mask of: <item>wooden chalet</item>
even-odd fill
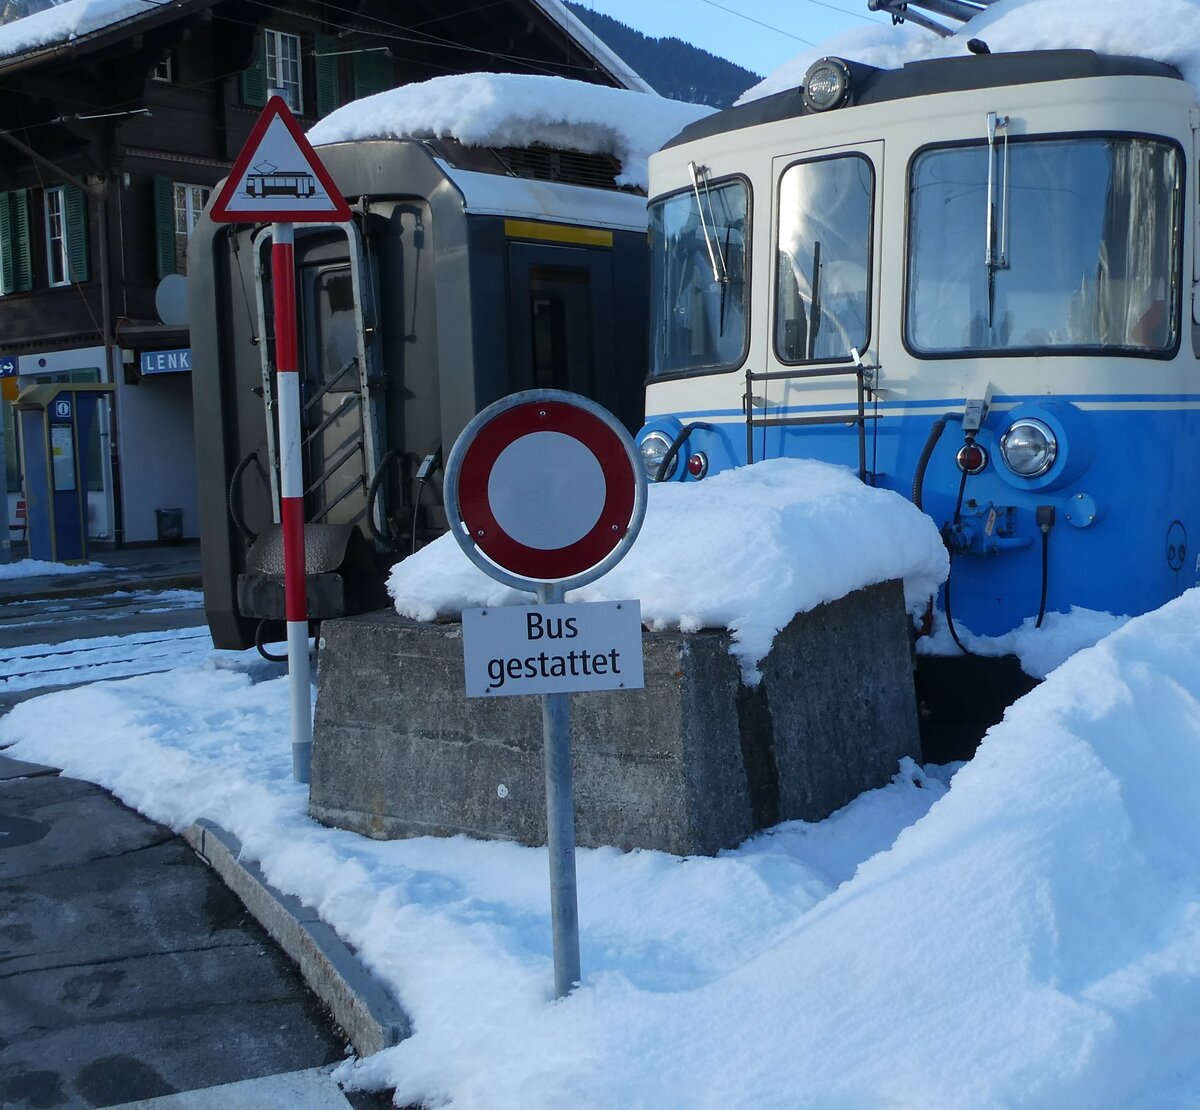
[[[449,73],[480,71],[545,73],[642,90],[647,87],[554,0],[343,0],[338,4],[301,0],[277,4],[248,0],[112,0],[108,7],[92,4],[93,19],[64,34],[46,16],[68,25],[71,3],[0,28],[0,364],[10,507],[21,494],[11,403],[20,388],[49,381],[113,382],[117,389],[92,443],[88,530],[92,540],[117,544],[162,539],[163,509],[182,509],[184,536],[196,536],[193,448],[184,273],[187,239],[215,184],[226,175],[272,89],[280,90],[305,127],[350,100],[391,87]]]

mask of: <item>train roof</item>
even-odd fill
[[[911,62],[896,70],[882,69],[845,59],[853,77],[852,91],[846,106],[859,106],[937,94],[1065,80],[1119,76],[1146,76],[1183,80],[1180,71],[1168,64],[1139,57],[1099,54],[1090,50],[1071,49],[1001,53]],[[742,104],[691,123],[664,145],[663,150],[707,137],[763,124],[814,114],[804,103],[799,87],[793,88]]]

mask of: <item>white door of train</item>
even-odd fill
[[[829,366],[830,377],[781,379],[765,382],[768,404],[785,408],[829,402],[828,391],[849,398],[855,391],[854,373],[857,361],[877,363],[879,306],[879,247],[882,236],[883,141],[873,141],[785,154],[772,159],[772,252],[776,264],[771,278],[766,327],[769,333],[767,362],[771,370],[781,373],[794,366],[798,372]]]

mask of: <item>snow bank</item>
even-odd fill
[[[12,580],[30,577],[50,576],[91,573],[107,569],[103,564],[94,562],[69,564],[33,559],[20,559],[11,563],[0,563],[0,580]]]
[[[1200,90],[1200,0],[1144,0],[1133,8],[1123,0],[1091,0],[1083,6],[1078,0],[999,0],[947,39],[911,25],[863,27],[831,38],[818,47],[801,53],[741,96],[739,104],[799,85],[812,62],[825,55],[841,56],[889,70],[913,61],[967,55],[966,40],[982,37],[994,53],[1025,50],[1079,48],[1118,55],[1140,56],[1176,65],[1187,80]],[[960,26],[953,21],[942,20],[949,26]]]
[[[351,943],[414,1018],[414,1037],[340,1073],[359,1086],[396,1086],[399,1102],[465,1110],[654,1109],[658,1110],[925,1107],[1149,1110],[1200,1105],[1200,875],[1200,590],[1194,590],[1077,654],[1009,712],[950,785],[907,763],[893,781],[816,826],[790,822],[712,860],[603,849],[578,852],[583,986],[554,1003],[545,851],[463,838],[376,842],[315,825],[306,815],[306,791],[291,781],[287,681],[253,656],[221,656],[224,664],[84,687],[19,704],[0,722],[0,743],[16,758],[50,762],[107,786],[149,816],[179,828],[204,815],[229,827],[276,885],[303,898]]]
[[[68,41],[142,14],[154,8],[162,6],[161,0],[66,0],[66,2],[0,26],[0,57],[6,57],[56,43]]]
[[[568,595],[568,601],[640,600],[643,619],[654,628],[728,628],[733,634],[732,649],[748,682],[758,682],[757,664],[767,653],[775,636],[794,616],[879,581],[904,579],[906,603],[913,613],[922,612],[949,569],[945,550],[933,521],[898,494],[865,486],[850,470],[810,460],[776,459],[720,473],[702,482],[651,484],[643,528],[627,556],[603,578]],[[400,614],[420,620],[459,616],[465,607],[531,603],[531,595],[496,583],[469,561],[448,533],[393,568],[388,587]]]
[[[468,146],[523,147],[536,143],[591,153],[609,153],[621,160],[623,172],[617,183],[647,187],[647,157],[688,124],[715,111],[710,107],[679,102],[653,95],[543,75],[474,73],[439,77],[365,97],[337,109],[307,132],[315,146],[362,139],[393,138],[454,138]]]

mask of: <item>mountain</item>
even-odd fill
[[[760,75],[674,37],[650,38],[610,16],[596,12],[584,4],[566,0],[566,7],[634,69],[659,93],[668,98],[722,108],[730,106],[743,91],[762,80]]]
[[[54,0],[0,0],[0,25],[8,23],[54,6]]]

